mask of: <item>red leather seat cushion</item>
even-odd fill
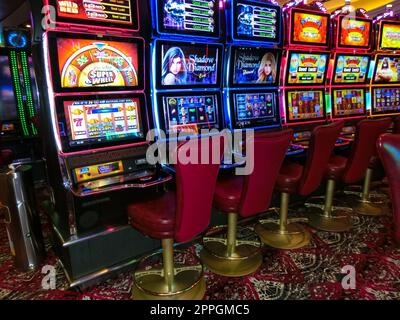
[[[345,170],[347,163],[348,158],[342,156],[336,155],[330,158],[326,171],[325,172],[325,178],[327,179],[331,179],[337,181],[341,178]]]
[[[279,173],[277,181],[276,188],[279,192],[288,193],[290,194],[295,193],[299,182],[302,176],[303,170],[303,166],[299,164],[295,163],[285,163],[282,167]]]
[[[244,182],[244,176],[233,176],[228,178],[218,179],[214,196],[214,207],[219,210],[226,213],[238,212],[242,193]]]
[[[174,238],[175,230],[176,200],[176,195],[174,191],[170,191],[157,197],[151,197],[140,202],[132,204],[128,206],[128,215],[130,219],[130,224],[136,229],[144,234],[156,239],[170,239]]]

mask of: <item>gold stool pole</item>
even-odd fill
[[[174,269],[173,248],[173,239],[164,239],[162,240],[163,258],[163,262],[164,278],[169,292],[173,292],[174,278]]]
[[[366,172],[366,174],[363,185],[362,195],[362,199],[363,201],[367,201],[369,200],[370,192],[370,188],[372,177],[372,172],[373,172],[371,168],[368,168]]]
[[[324,231],[333,232],[342,232],[350,230],[352,226],[351,217],[345,209],[339,209],[333,210],[333,202],[335,187],[335,180],[329,179],[327,183],[324,206],[322,212],[320,208],[312,207],[308,207],[309,215],[309,223],[313,228]]]
[[[228,219],[227,240],[227,257],[232,257],[234,254],[236,249],[237,229],[237,225],[238,215],[234,213],[229,213],[228,215]]]
[[[304,227],[296,223],[288,223],[288,212],[290,195],[287,193],[281,193],[280,216],[279,225],[273,222],[269,222],[262,220],[256,225],[255,230],[261,239],[263,243],[272,247],[280,249],[294,249],[307,246],[311,239],[311,235]]]

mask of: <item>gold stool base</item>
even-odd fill
[[[351,210],[332,210],[331,216],[325,216],[323,210],[313,207],[315,208],[309,208],[308,213],[309,211],[309,225],[314,228],[318,230],[326,231],[331,232],[344,232],[349,231],[352,227],[351,214]]]
[[[204,265],[211,271],[217,274],[229,277],[241,277],[255,272],[261,265],[263,259],[261,253],[261,242],[252,231],[247,235],[247,239],[243,239],[238,231],[238,238],[236,241],[236,246],[234,251],[232,254],[228,254],[227,241],[223,233],[218,236],[207,236],[216,232],[212,229],[203,239],[203,243],[204,247],[200,254],[200,257]],[[219,227],[213,228],[218,230]],[[239,228],[239,230],[244,229],[246,228]]]
[[[205,294],[206,286],[204,278],[203,267],[199,259],[195,256],[187,252],[175,251],[174,258],[174,275],[170,287],[167,284],[162,263],[162,258],[160,253],[156,253],[146,257],[141,260],[133,275],[132,299],[137,300],[201,300]],[[191,259],[181,258],[185,255],[191,255]],[[183,264],[181,260],[190,261],[189,264]]]
[[[389,215],[391,211],[386,202],[378,202],[364,201],[360,199],[356,199],[355,204],[353,208],[354,212],[361,215],[370,216],[382,216]]]
[[[311,239],[311,235],[304,227],[299,224],[295,223],[291,223],[287,225],[286,231],[281,231],[279,225],[275,223],[271,222],[269,223],[260,223],[256,225],[255,230],[264,244],[268,245],[275,248],[282,249],[295,249],[300,248],[306,246],[310,243]]]

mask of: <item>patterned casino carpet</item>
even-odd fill
[[[332,234],[311,230],[313,237],[311,246],[293,251],[282,251],[264,248],[264,263],[259,271],[249,276],[236,279],[218,276],[206,270],[207,291],[205,299],[233,300],[246,299],[389,299],[400,300],[400,249],[395,249],[391,235],[391,217],[377,218],[355,217],[355,227],[351,233],[339,234]],[[4,225],[0,225],[0,299],[129,299],[132,280],[131,273],[126,273],[83,292],[67,289],[67,281],[52,251],[48,248],[48,257],[45,264],[56,266],[57,272],[56,290],[43,290],[41,284],[43,276],[40,269],[30,273],[20,273],[14,270],[13,261],[9,254],[8,241]],[[341,283],[341,268],[347,265],[355,266],[357,272],[356,289],[343,289]],[[200,251],[200,244],[189,248],[192,252]]]

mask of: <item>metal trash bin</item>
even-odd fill
[[[0,169],[0,221],[4,222],[6,227],[10,245],[11,252],[14,257],[16,268],[21,271],[27,271],[35,269],[42,263],[45,257],[45,248],[39,215],[37,211],[32,174],[32,167],[28,165],[11,165],[7,168]]]

